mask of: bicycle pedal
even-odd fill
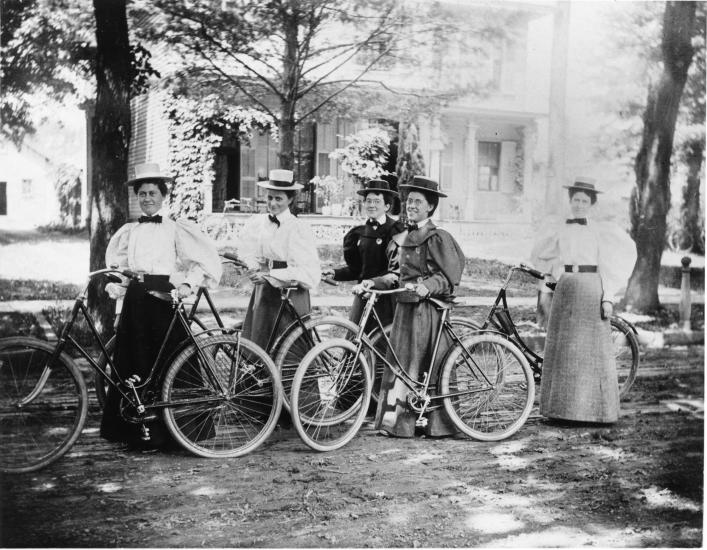
[[[428,423],[428,419],[425,417],[421,417],[423,418],[418,418],[415,423],[416,427],[422,427],[422,428],[426,427]]]
[[[148,428],[143,425],[141,425],[141,440],[144,441],[150,441],[151,437],[150,436],[150,432],[149,428]]]

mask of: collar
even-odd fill
[[[419,229],[423,227],[431,221],[431,218],[427,218],[419,222],[417,222],[418,228]]]
[[[158,215],[162,216],[163,222],[167,217],[168,219],[168,215],[166,207],[162,206],[164,207],[161,208],[151,216],[150,217],[158,216]],[[140,216],[146,216],[148,215],[141,211]]]
[[[275,216],[281,223],[285,221],[294,217],[294,216],[288,207],[286,209],[277,215]]]

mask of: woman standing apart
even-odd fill
[[[167,184],[172,178],[161,173],[158,165],[149,163],[135,165],[135,177],[126,183],[133,188],[143,215],[135,222],[125,224],[110,240],[105,254],[106,265],[130,270],[140,275],[140,280],[131,280],[126,290],[116,336],[115,366],[124,379],[134,375],[145,381],[148,377],[172,318],[172,305],[149,294],[151,290],[171,292],[175,287],[180,297],[187,297],[198,286],[216,287],[221,277],[222,267],[215,243],[194,224],[185,220],[172,221],[162,207],[168,193]],[[147,440],[139,425],[126,422],[120,414],[120,395],[110,387],[101,423],[101,436],[108,440],[135,443]],[[154,446],[167,443],[166,429],[160,421],[154,419],[149,428],[149,443]],[[187,337],[183,329],[178,327],[171,334],[163,360]],[[106,289],[113,298],[119,298],[125,289],[110,283]]]
[[[380,276],[386,273],[388,269],[387,248],[393,235],[401,232],[404,228],[402,224],[388,215],[396,192],[390,189],[388,182],[381,180],[370,180],[362,190],[356,192],[364,197],[365,212],[368,218],[365,224],[353,227],[343,238],[343,252],[345,265],[335,269],[325,270],[323,274],[333,276],[334,280],[341,281],[362,280]],[[375,309],[384,326],[388,325],[393,319],[395,304],[391,296],[383,296],[376,302]],[[364,303],[360,296],[356,295],[348,318],[357,324],[362,314]]]
[[[308,224],[294,216],[291,210],[297,190],[303,188],[301,184],[293,183],[293,172],[289,170],[271,170],[269,181],[256,183],[267,190],[267,213],[253,215],[244,226],[239,256],[248,266],[250,279],[254,285],[243,327],[243,336],[265,348],[270,337],[282,297],[277,283],[299,285],[299,289],[291,293],[290,297],[298,314],[305,315],[311,310],[309,290],[317,286],[320,279],[320,266],[314,236]],[[286,314],[276,329],[276,334],[280,333],[295,319]]]
[[[567,186],[572,217],[560,223],[550,223],[538,234],[532,253],[532,261],[538,269],[550,273],[558,282],[550,309],[542,375],[540,413],[548,418],[583,422],[612,423],[617,421],[619,409],[619,389],[609,319],[613,312],[613,301],[618,292],[626,283],[636,260],[635,244],[624,230],[612,223],[593,221],[589,215],[599,193],[592,178],[576,178],[572,185]]]
[[[444,194],[439,191],[437,182],[415,175],[411,184],[399,186],[406,195],[407,230],[392,237],[389,249],[389,273],[372,279],[364,279],[359,286],[360,291],[369,288],[388,289],[413,284],[414,290],[396,295],[397,303],[394,315],[391,338],[392,347],[402,366],[413,379],[421,380],[422,374],[430,368],[434,336],[439,328],[440,312],[425,298],[432,297],[444,299],[452,295],[455,286],[460,283],[466,260],[459,245],[450,234],[436,226],[430,219]],[[417,414],[407,408],[406,397],[409,389],[386,369],[383,377],[374,427],[387,435],[399,437],[414,437]],[[440,409],[430,413],[424,426],[424,433],[429,436],[453,435],[457,431],[444,410]],[[437,354],[438,363],[433,366],[430,374],[431,380],[435,380],[444,353],[442,349]]]

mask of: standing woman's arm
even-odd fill
[[[282,281],[297,281],[303,288],[313,288],[318,285],[321,275],[320,264],[314,236],[309,225],[305,221],[299,220],[287,228],[292,230],[288,236],[287,249],[287,268],[270,269],[270,276]]]

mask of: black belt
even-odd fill
[[[283,261],[271,260],[268,262],[270,269],[283,269],[288,267],[287,261]]]
[[[565,265],[564,268],[565,272],[572,273],[597,273],[597,265]]]

